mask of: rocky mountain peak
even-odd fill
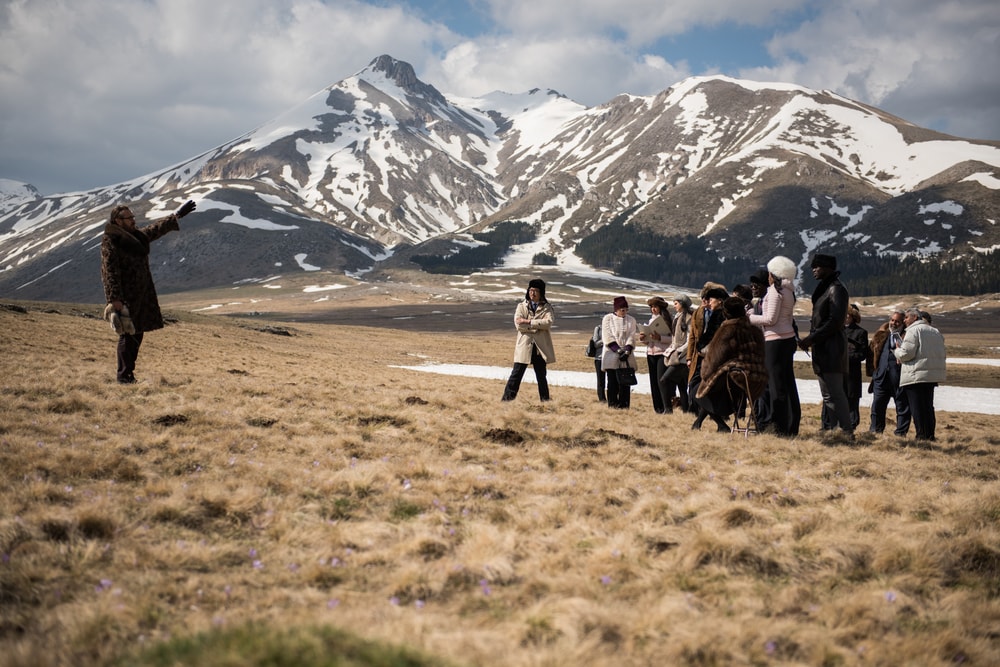
[[[411,89],[421,84],[412,66],[408,63],[396,59],[388,55],[384,54],[374,59],[367,68],[374,72],[381,72],[388,78],[404,89]]]
[[[372,61],[364,71],[380,74],[407,93],[421,97],[439,104],[446,103],[445,97],[434,87],[420,80],[417,76],[413,68],[409,63],[398,60],[389,55],[383,54]]]

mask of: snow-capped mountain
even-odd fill
[[[0,211],[13,208],[28,203],[33,202],[41,197],[40,193],[31,185],[7,179],[0,179]]]
[[[833,252],[948,257],[1000,247],[995,223],[1000,214],[1000,144],[943,136],[829,92],[718,77],[691,78],[649,98],[624,95],[589,109],[550,90],[515,95],[497,92],[477,99],[450,97],[419,80],[409,64],[382,55],[359,73],[327,88],[267,124],[195,158],[131,181],[86,192],[40,197],[28,185],[0,183],[0,293],[17,298],[101,300],[97,249],[109,209],[117,203],[130,203],[140,219],[167,214],[189,197],[198,201],[198,210],[182,222],[182,231],[157,242],[154,271],[161,291],[224,285],[294,271],[362,272],[402,262],[415,253],[447,254],[483,242],[470,236],[505,220],[532,224],[535,238],[509,253],[508,263],[527,262],[539,252],[565,264],[579,263],[578,244],[612,224],[661,236],[698,238],[722,260],[751,257],[763,263],[777,251],[804,262],[817,246]]]

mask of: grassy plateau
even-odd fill
[[[612,411],[597,402],[593,389],[552,387],[553,401],[540,404],[533,384],[525,383],[516,402],[501,403],[502,381],[418,372],[404,367],[433,362],[510,365],[515,294],[500,309],[504,325],[468,333],[193,314],[166,299],[167,328],[146,335],[133,386],[114,382],[114,336],[95,306],[24,304],[0,308],[0,664],[15,667],[62,665],[477,665],[489,666],[772,665],[1000,665],[1000,416],[939,412],[937,442],[925,447],[895,436],[862,434],[853,442],[819,433],[819,405],[805,405],[801,437],[741,436],[691,430],[688,414],[655,415],[647,395],[635,395],[630,411]],[[594,321],[582,319],[574,336],[555,336],[559,370],[592,370],[581,350]],[[996,356],[996,335],[949,339],[952,354]],[[996,386],[995,375],[966,369],[958,377],[970,386]]]

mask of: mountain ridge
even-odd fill
[[[189,197],[199,202],[198,211],[185,221],[183,234],[167,236],[156,251],[158,285],[178,290],[252,279],[304,266],[347,275],[377,274],[381,267],[405,266],[415,254],[453,255],[480,242],[471,235],[504,221],[521,220],[536,229],[535,252],[514,248],[505,262],[546,254],[565,267],[588,262],[576,254],[581,242],[612,223],[670,238],[697,238],[722,261],[750,257],[762,264],[778,250],[800,263],[821,244],[835,252],[947,260],[1000,247],[995,222],[999,214],[1000,143],[949,138],[827,91],[719,77],[694,77],[652,96],[621,95],[589,109],[549,89],[511,95],[498,91],[476,98],[450,97],[421,81],[409,64],[383,54],[353,76],[325,88],[273,120],[201,155],[130,181],[88,191],[0,203],[0,291],[19,298],[95,298],[93,251],[111,205],[133,201],[140,218],[165,214]]]

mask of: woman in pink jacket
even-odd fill
[[[793,363],[796,349],[796,329],[793,316],[795,303],[794,282],[797,272],[796,264],[788,257],[776,256],[767,263],[769,286],[762,300],[762,315],[750,314],[750,323],[762,327],[765,340],[765,363],[768,373],[768,394],[771,405],[771,424],[760,424],[761,429],[770,426],[777,435],[793,437],[798,434],[801,417],[801,407],[795,379]]]

